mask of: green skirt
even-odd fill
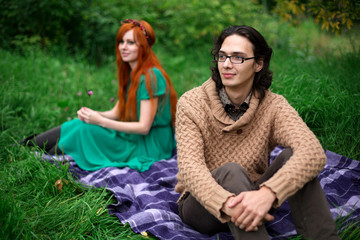
[[[61,133],[59,143],[59,148],[63,150],[66,155],[71,155],[80,168],[88,171],[92,171],[107,167],[128,167],[142,172],[148,170],[153,163],[162,159],[167,159],[171,158],[174,149],[176,145],[174,136],[174,132],[171,126],[153,126],[147,135],[128,134],[105,128],[96,125],[88,124],[77,119],[63,123],[61,129]]]

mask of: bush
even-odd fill
[[[69,51],[73,52],[79,49],[85,51],[86,55],[97,60],[97,62],[102,62],[102,54],[111,52],[114,48],[114,31],[113,27],[115,22],[108,10],[108,5],[99,1],[87,1],[83,0],[77,1],[64,1],[50,0],[46,1],[38,0],[32,0],[12,1],[0,0],[1,7],[0,14],[0,24],[1,34],[0,43],[2,48],[16,48],[22,50],[30,45],[40,45],[42,49],[47,49],[57,45],[65,45]]]
[[[154,27],[160,43],[166,45],[169,50],[191,48],[211,43],[214,35],[218,35],[222,29],[229,25],[236,24],[245,24],[261,17],[262,8],[247,1],[230,0],[225,2],[220,0],[207,1],[189,0],[184,1],[170,0],[155,0],[121,1],[83,0],[77,1],[35,0],[9,1],[0,0],[1,7],[0,14],[0,27],[1,31],[0,46],[4,48],[23,48],[30,45],[40,45],[44,50],[56,45],[64,45],[71,53],[78,50],[85,51],[86,56],[100,64],[104,61],[104,55],[113,55],[115,36],[121,20],[128,18],[143,19],[149,22]]]

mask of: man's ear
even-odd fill
[[[259,59],[255,64],[256,64],[255,71],[256,72],[260,72],[262,70],[264,62],[263,59]]]

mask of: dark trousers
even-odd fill
[[[317,177],[306,184],[295,194],[288,199],[292,217],[297,233],[308,239],[319,240],[324,240],[341,239],[337,236],[336,229],[336,225],[331,215],[327,200]],[[257,239],[269,239],[265,225],[260,226],[258,231],[254,232],[246,232],[235,226],[231,221],[224,224],[207,211],[190,193],[186,193],[179,202],[179,214],[183,222],[191,226],[198,231],[202,233],[212,235],[216,233],[230,230],[235,239],[244,239],[248,240]],[[292,154],[291,149],[285,149],[273,162],[267,170],[255,184],[251,181],[247,173],[239,164],[233,163],[227,163],[211,172],[216,181],[227,190],[237,195],[241,192],[255,190],[259,189],[259,185],[264,182],[272,176],[282,167]],[[271,209],[270,213],[275,209]]]
[[[59,155],[63,152],[58,148],[58,144],[57,144],[60,138],[61,126],[60,126],[53,128],[45,132],[30,138],[27,138],[24,142],[25,145],[30,146],[37,146],[42,149],[47,153],[51,155],[55,155],[55,154]]]

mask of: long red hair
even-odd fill
[[[177,98],[177,95],[175,90],[168,75],[162,67],[151,47],[155,42],[155,34],[153,29],[150,24],[145,21],[135,21],[135,22],[139,23],[145,28],[146,36],[144,32],[138,25],[131,22],[123,24],[119,29],[116,38],[116,51],[118,74],[119,87],[118,91],[119,107],[120,115],[119,119],[123,121],[137,121],[137,116],[136,95],[141,75],[145,75],[145,83],[150,96],[150,101],[154,106],[153,91],[149,69],[156,67],[161,71],[166,80],[167,85],[166,94],[170,94],[171,116],[171,121],[174,127]],[[123,38],[124,34],[133,28],[135,43],[139,46],[136,68],[131,70],[130,66],[127,62],[123,62],[118,47]],[[127,99],[126,97],[126,92],[130,79],[131,77],[131,83],[128,89]],[[154,79],[156,85],[156,75],[152,72]],[[153,115],[157,110],[153,107]]]

